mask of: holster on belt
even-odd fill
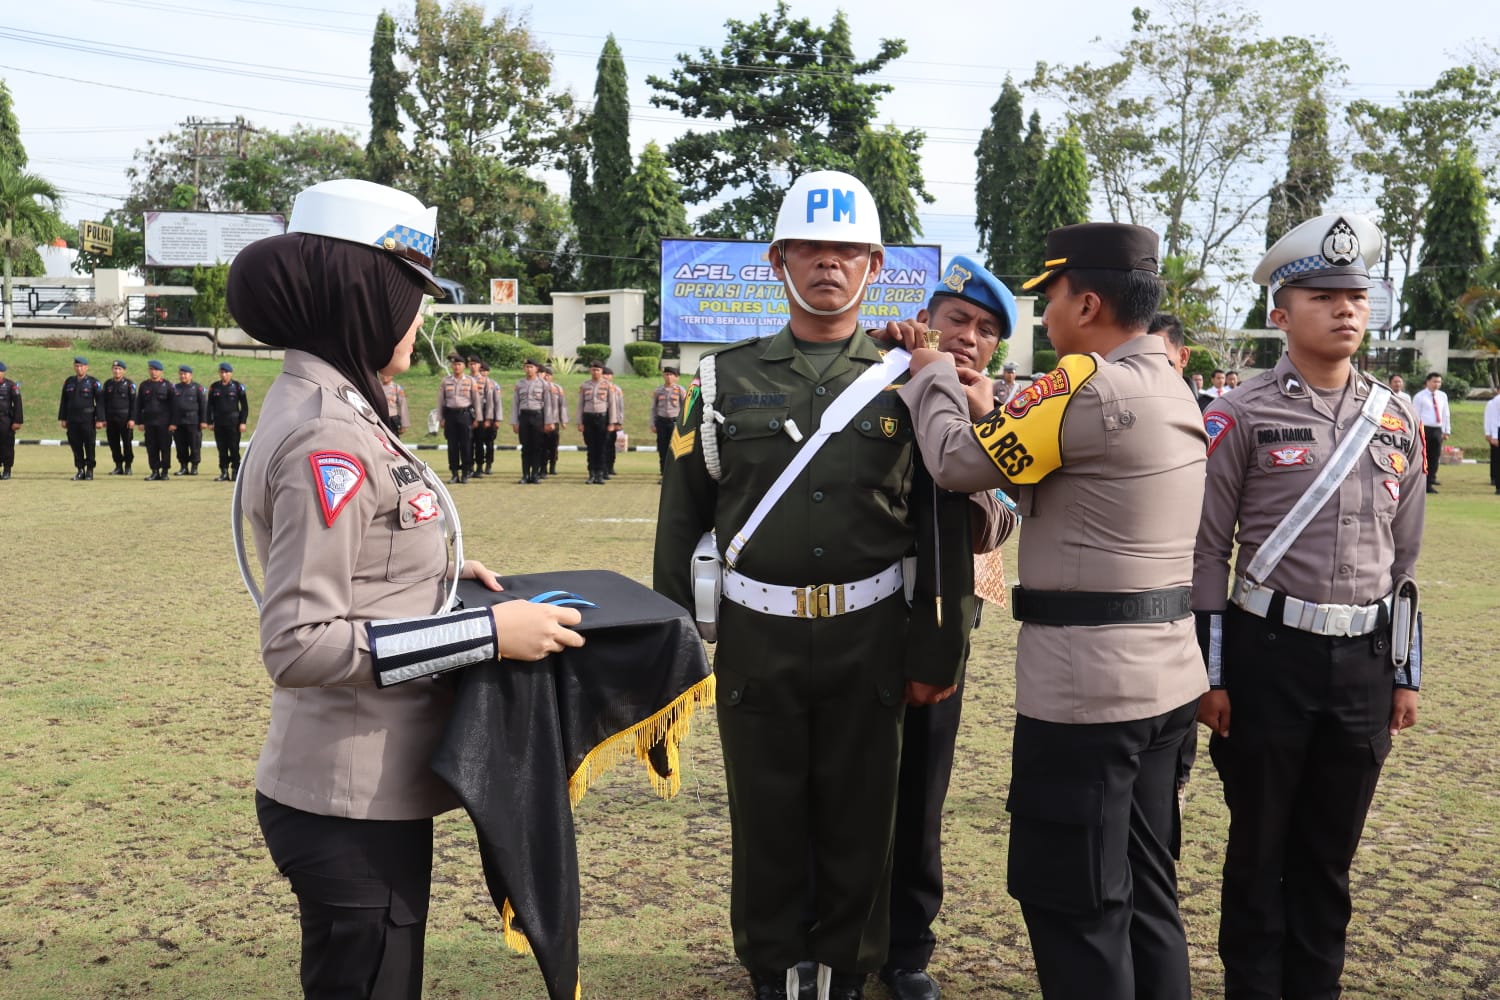
[[[1419,600],[1417,584],[1412,577],[1402,577],[1395,581],[1392,595],[1393,599],[1391,613],[1391,646],[1393,665],[1398,671],[1407,666],[1417,639]]]
[[[694,619],[701,637],[707,642],[716,642],[718,609],[722,593],[723,565],[717,546],[714,532],[710,531],[702,535],[690,558],[690,572],[694,601]]]

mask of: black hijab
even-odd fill
[[[322,359],[344,375],[381,417],[388,417],[386,398],[378,376],[419,311],[424,287],[417,275],[397,258],[375,247],[304,233],[291,233],[255,241],[241,250],[229,268],[226,303],[240,328],[258,341],[274,347],[306,351]]]

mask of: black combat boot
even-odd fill
[[[123,475],[129,478],[132,474],[132,463],[126,463],[124,467]]]
[[[194,464],[192,464],[188,473],[187,474],[191,476],[198,476],[198,466],[195,462]]]
[[[220,473],[214,480],[216,482],[223,482],[229,480],[228,470],[224,468],[221,468]]]
[[[75,474],[72,478],[72,481],[82,481],[86,480],[85,471],[82,467],[77,467],[75,470]]]
[[[117,476],[124,475],[125,473],[120,463],[116,463],[113,469],[108,475]]]

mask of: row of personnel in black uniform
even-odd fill
[[[233,480],[240,465],[240,441],[250,413],[245,386],[232,378],[233,367],[227,362],[219,364],[219,380],[207,387],[194,382],[192,367],[180,365],[178,383],[165,381],[162,361],[148,361],[149,378],[140,384],[128,379],[126,362],[114,360],[110,379],[102,382],[88,373],[88,358],[75,355],[74,372],[62,385],[57,418],[73,453],[76,481],[93,480],[96,466],[97,429],[105,429],[114,467],[110,475],[133,475],[135,427],[142,427],[150,472],[146,480],[165,480],[171,470],[171,449],[175,442],[178,461],[177,475],[197,475],[201,454],[202,431],[212,426],[219,455],[220,481]],[[15,434],[25,422],[20,385],[5,377],[6,366],[0,362],[0,478],[9,479],[14,461]]]

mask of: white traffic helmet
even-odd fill
[[[870,193],[861,181],[843,171],[812,171],[797,178],[784,198],[778,214],[772,242],[773,246],[788,240],[867,244],[872,253],[883,248],[878,211]],[[868,269],[854,294],[841,308],[831,310],[819,309],[808,304],[788,272],[786,282],[789,293],[801,308],[814,315],[827,316],[838,315],[858,306],[862,299],[869,276]]]
[[[437,207],[426,207],[414,196],[390,187],[359,179],[339,179],[319,183],[300,192],[295,199],[288,231],[313,234],[381,248],[393,254],[420,276],[429,294],[442,298],[444,292],[436,283],[431,268],[437,245]]]
[[[774,244],[791,239],[868,244],[874,249],[883,249],[878,210],[870,193],[861,181],[845,172],[824,170],[811,172],[798,177],[786,194],[779,211],[773,237]]]

